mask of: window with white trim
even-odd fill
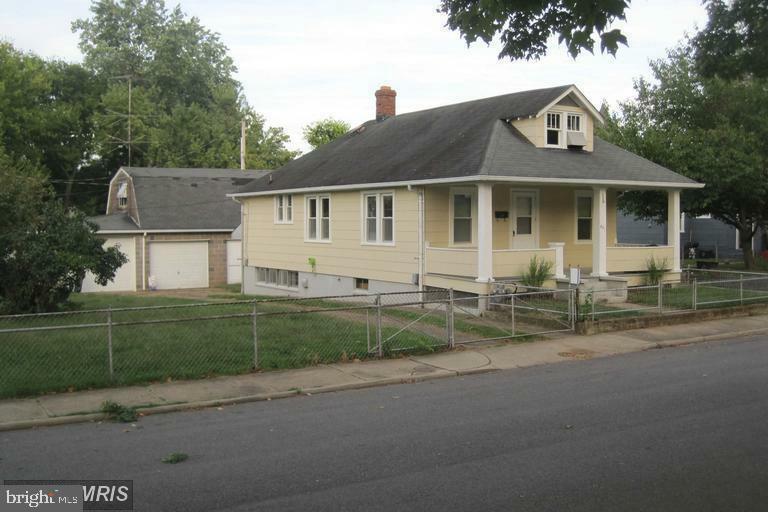
[[[561,113],[546,113],[546,144],[549,146],[561,146]]]
[[[117,197],[118,199],[118,207],[122,209],[126,208],[128,204],[127,186],[127,182],[121,182],[118,187]]]
[[[475,196],[473,189],[451,189],[451,242],[454,244],[471,244],[473,241],[473,215]]]
[[[577,192],[575,200],[576,226],[576,238],[577,242],[582,241],[592,241],[592,225],[593,195],[591,192]]]
[[[579,114],[568,113],[567,116],[567,121],[566,126],[568,131],[577,132],[582,132],[582,116]]]
[[[366,243],[377,244],[390,244],[394,243],[394,195],[390,192],[385,193],[367,193],[363,195],[363,241]]]
[[[258,283],[267,285],[294,289],[298,288],[298,272],[280,269],[260,267],[256,267],[256,280]]]
[[[286,194],[275,196],[275,223],[284,224],[292,224],[293,222],[292,212],[293,208],[292,199],[292,195]]]
[[[306,196],[306,241],[330,241],[330,196],[326,195],[319,195],[315,196]]]

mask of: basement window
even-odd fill
[[[355,281],[355,289],[358,290],[366,290],[366,292],[369,288],[369,280],[366,278],[355,278],[354,283]]]
[[[298,288],[298,272],[280,269],[260,267],[256,267],[256,281],[261,284],[278,287],[296,289]]]

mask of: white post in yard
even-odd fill
[[[681,272],[680,230],[680,222],[681,218],[680,205],[680,190],[670,190],[668,193],[668,217],[667,222],[668,230],[667,243],[673,250],[672,266],[671,271],[677,273]]]
[[[592,276],[601,277],[608,275],[607,270],[607,189],[603,187],[594,189],[592,210],[593,224],[592,234],[593,242],[593,261]]]
[[[477,250],[478,254],[477,277],[477,282],[491,282],[493,277],[492,270],[493,261],[492,244],[493,215],[492,198],[492,184],[486,183],[481,183],[477,185],[478,190],[477,223]]]

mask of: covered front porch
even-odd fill
[[[623,246],[618,243],[616,231],[616,205],[621,190],[604,186],[570,186],[551,184],[521,184],[482,182],[473,184],[425,188],[425,284],[429,286],[452,287],[478,293],[488,290],[491,282],[520,280],[533,258],[551,262],[553,280],[566,280],[569,267],[580,267],[582,275],[599,279],[611,276],[636,276],[647,270],[647,262],[653,258],[674,273],[680,271],[679,231],[680,227],[680,190],[668,189],[668,212],[669,246]]]

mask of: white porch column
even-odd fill
[[[493,246],[492,241],[493,219],[492,194],[493,185],[488,183],[481,183],[477,185],[478,192],[477,197],[477,229],[478,271],[477,282],[491,282],[493,279],[493,255],[492,250]]]
[[[681,213],[680,208],[680,190],[670,190],[668,193],[668,215],[667,224],[668,228],[667,243],[673,250],[672,272],[681,272],[680,230]]]
[[[594,189],[593,194],[592,213],[593,229],[592,227],[593,249],[593,261],[592,276],[607,276],[607,188],[600,187]]]
[[[565,279],[566,277],[564,273],[564,242],[549,242],[548,245],[551,248],[555,249],[555,266],[554,268],[555,278],[560,279]]]

